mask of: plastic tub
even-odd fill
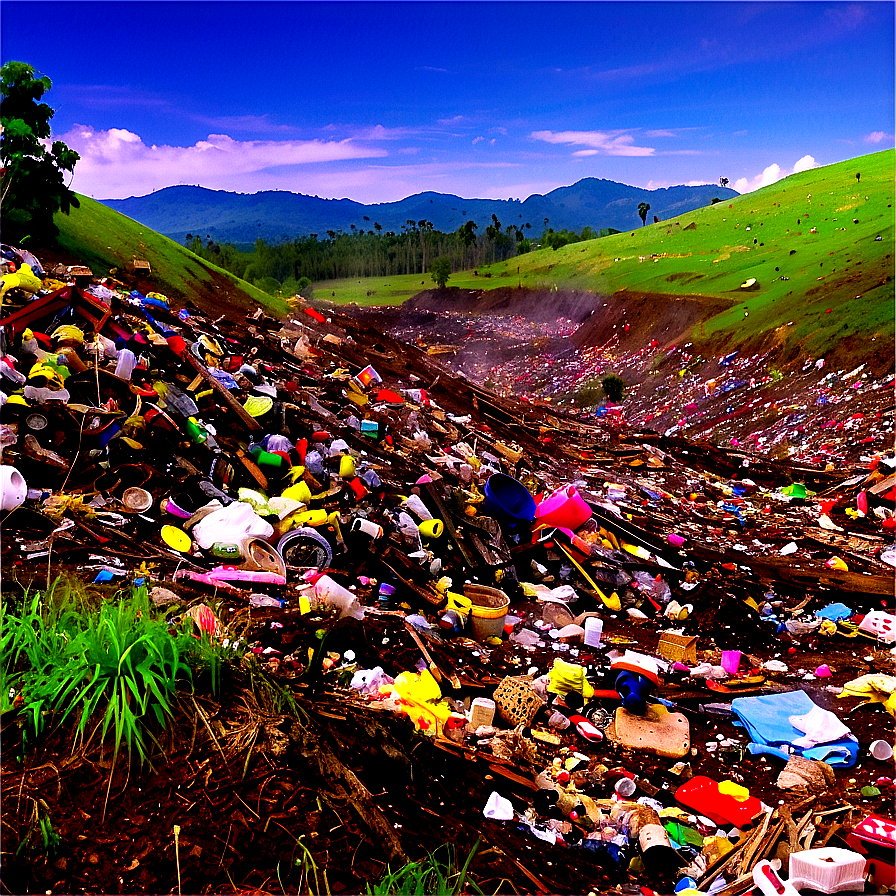
[[[503,632],[508,607],[510,602],[508,596],[502,590],[486,586],[476,585],[467,585],[464,590],[464,595],[471,600],[470,615],[470,622],[474,639],[480,641],[493,637],[499,637]]]
[[[534,519],[536,508],[534,498],[525,486],[514,478],[502,473],[493,473],[487,481],[484,488],[485,498],[482,507],[485,514],[511,523],[530,522]]]
[[[279,541],[277,547],[289,569],[302,569],[311,568],[324,569],[330,565],[333,556],[332,549],[328,541],[313,528],[297,528],[284,535]]]
[[[592,509],[582,497],[574,486],[570,485],[555,491],[538,504],[535,510],[535,520],[546,525],[565,528],[572,530],[577,529],[590,519],[592,515]]]

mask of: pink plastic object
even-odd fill
[[[240,569],[233,566],[218,566],[209,572],[209,577],[214,580],[234,581],[286,585],[286,577],[274,572],[263,570],[252,570]]]
[[[575,487],[570,485],[556,490],[535,507],[535,520],[542,524],[574,530],[583,525],[592,515],[591,508],[578,492]]]
[[[730,675],[735,675],[739,668],[741,657],[741,651],[722,651],[721,662],[722,668]]]
[[[763,812],[761,800],[752,796],[742,801],[720,792],[718,783],[705,776],[696,776],[679,787],[675,793],[676,800],[686,807],[691,808],[720,825],[732,824],[742,830],[751,828],[754,820]]]
[[[686,539],[682,536],[676,533],[667,533],[667,539],[668,543],[676,547],[680,547],[684,544]]]
[[[832,673],[830,667],[826,664],[822,664],[816,669],[814,673],[816,677],[831,677]]]

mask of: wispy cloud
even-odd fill
[[[742,194],[747,193],[776,182],[790,174],[810,170],[816,166],[815,158],[810,155],[805,155],[795,162],[791,170],[782,169],[777,163],[773,163],[765,168],[761,173],[751,178],[742,177],[738,179],[731,185],[733,189]]]
[[[289,125],[279,124],[272,122],[267,114],[261,115],[225,116],[214,116],[188,115],[190,119],[218,132],[234,132],[268,134],[278,134],[295,133],[298,129]]]
[[[875,145],[879,144],[885,141],[892,141],[894,136],[883,131],[875,131],[868,134],[862,138],[864,142]]]
[[[250,181],[253,175],[285,168],[386,156],[385,150],[362,145],[351,140],[329,141],[238,141],[227,135],[215,134],[191,146],[146,145],[139,135],[124,129],[97,131],[90,127],[78,125],[60,138],[82,156],[76,165],[72,187],[82,193],[107,198],[119,198],[146,193],[174,184],[183,183],[196,184],[216,189],[246,189],[238,185]]]
[[[73,84],[61,84],[54,87],[54,97],[58,95],[64,103],[74,103],[83,108],[97,110],[106,110],[126,108],[161,109],[174,109],[170,99],[160,94],[123,85]]]
[[[634,145],[634,137],[630,134],[623,131],[558,131],[543,130],[532,132],[530,136],[534,139],[552,144],[576,146],[586,146],[600,154],[612,156],[654,156],[654,148]]]
[[[449,69],[440,67],[428,66],[417,66],[413,69],[416,71],[425,71],[441,73],[448,73]]]

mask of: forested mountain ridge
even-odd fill
[[[715,185],[675,186],[652,191],[596,178],[586,178],[572,185],[519,200],[464,199],[455,195],[430,192],[419,193],[395,202],[365,205],[348,199],[337,200],[280,191],[241,194],[183,185],[169,187],[141,197],[102,200],[104,204],[182,243],[188,233],[201,235],[217,242],[252,243],[259,238],[272,242],[291,240],[305,235],[354,230],[398,231],[409,222],[423,221],[436,230],[452,232],[472,220],[482,231],[495,215],[500,221],[519,228],[534,237],[549,226],[555,230],[610,229],[625,231],[641,225],[637,209],[642,202],[650,205],[650,221],[655,215],[663,220],[710,204],[714,197],[725,201],[738,195],[735,191]]]

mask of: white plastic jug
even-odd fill
[[[20,506],[24,501],[27,494],[27,485],[23,476],[15,467],[3,464],[0,468],[0,508],[4,512],[8,512]]]
[[[313,590],[316,597],[335,607],[341,611],[340,619],[349,616],[360,620],[364,619],[364,610],[358,601],[356,595],[326,575],[321,575],[314,583]]]

